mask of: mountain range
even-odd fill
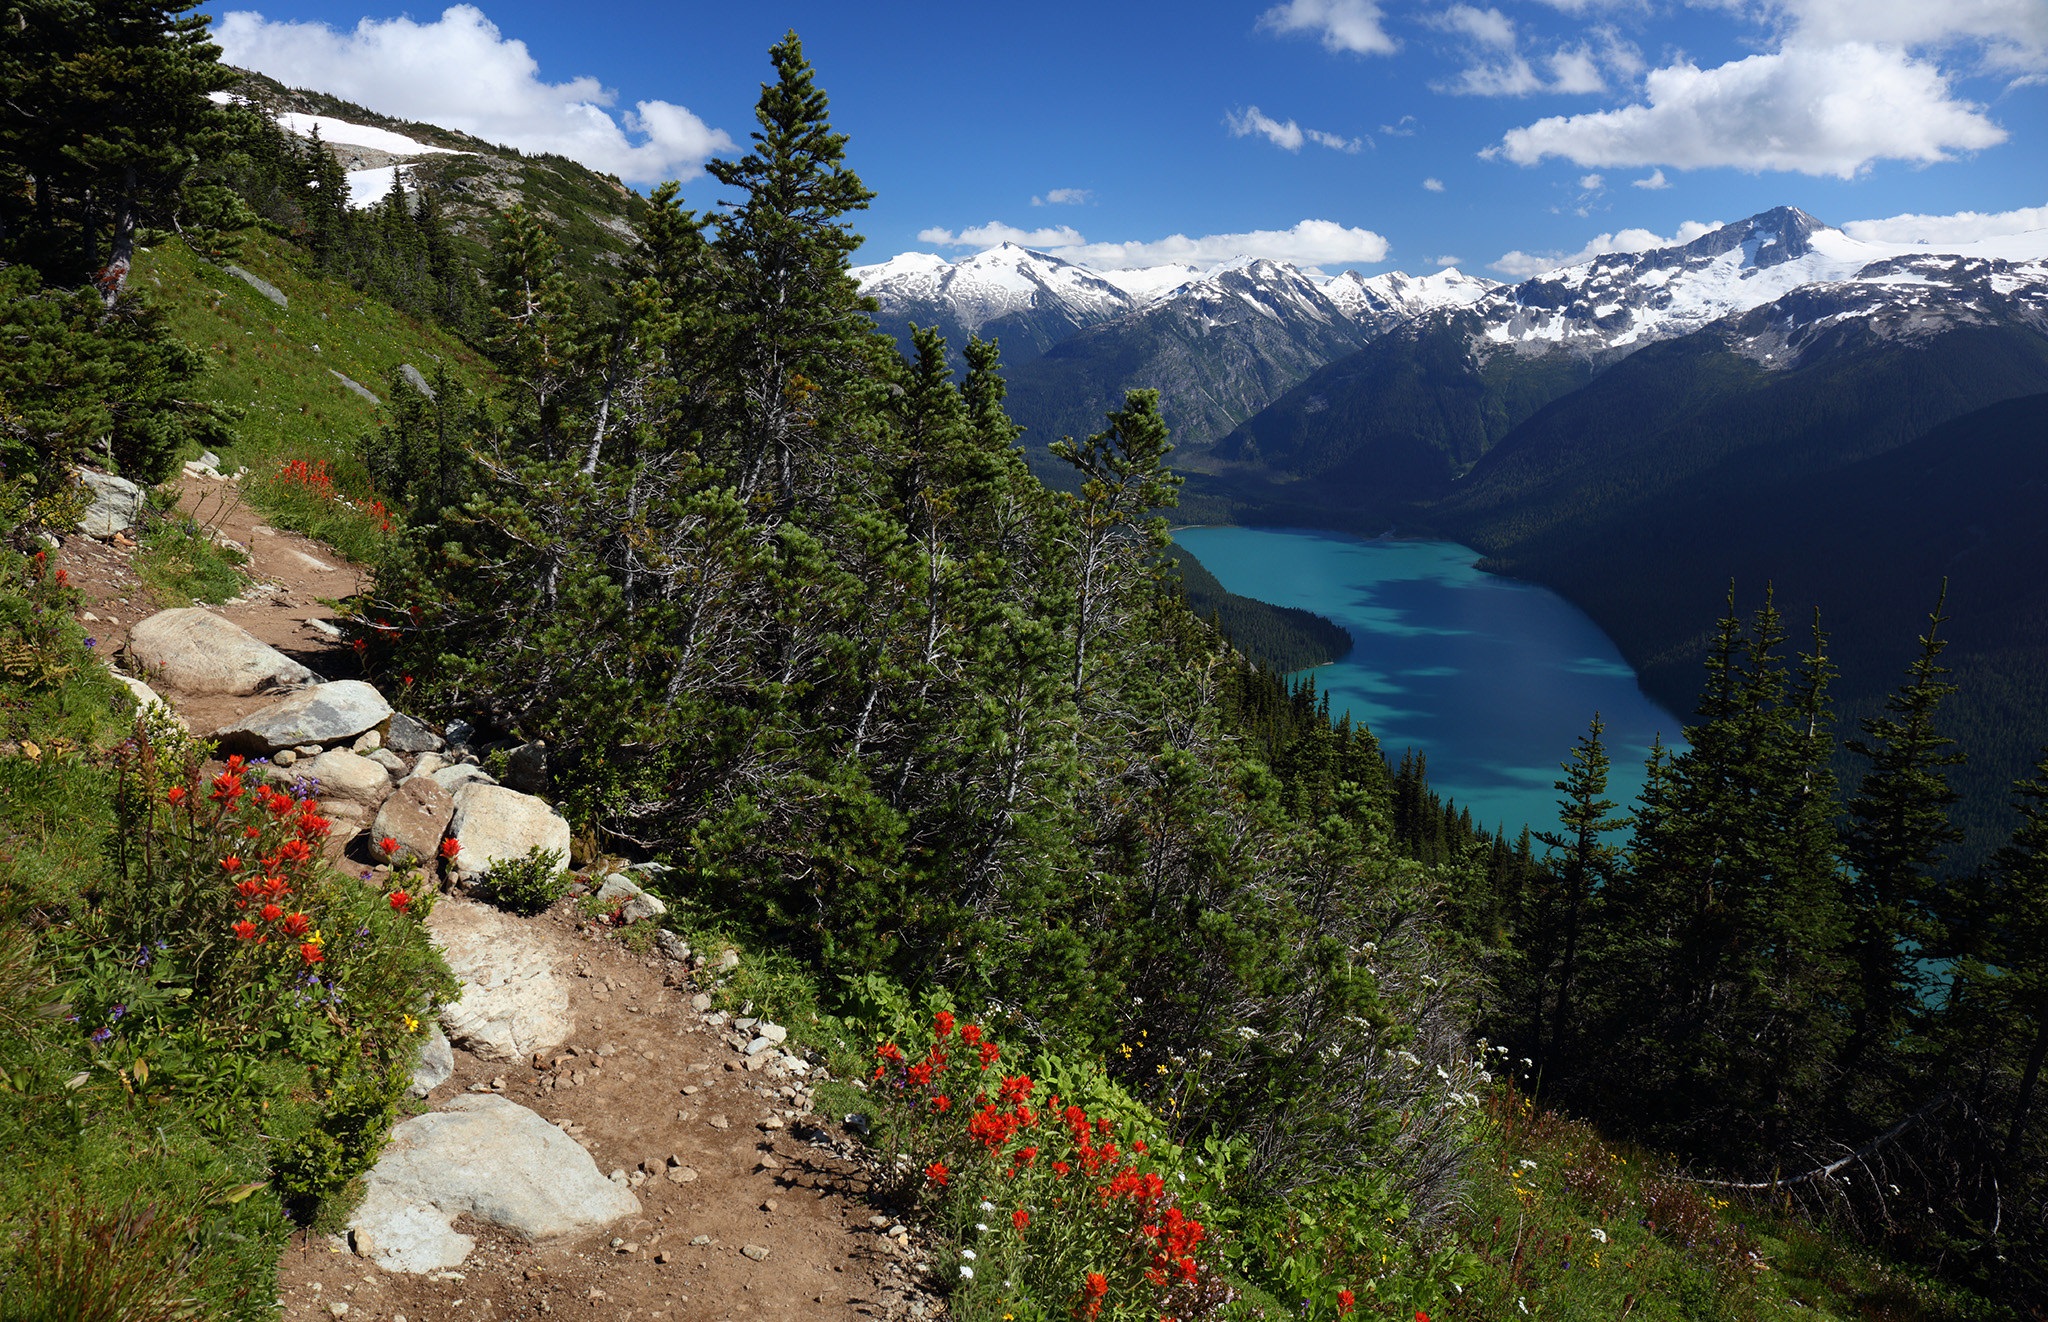
[[[1972,681],[1951,701],[1950,726],[1969,735],[1971,763],[1957,774],[1973,857],[2002,832],[2005,787],[2048,745],[2048,579],[2039,573],[2048,407],[2048,231],[1939,246],[1861,240],[1785,206],[1654,251],[1604,254],[1509,285],[1457,275],[1334,277],[1269,262],[1235,262],[1140,297],[1117,285],[1089,320],[1010,360],[1011,401],[1039,463],[1046,440],[1090,430],[1129,386],[1161,387],[1176,431],[1183,518],[1451,537],[1481,550],[1489,568],[1548,584],[1581,605],[1619,644],[1652,695],[1678,713],[1692,709],[1705,643],[1732,581],[1745,610],[1771,588],[1791,618],[1819,606],[1842,672],[1837,693],[1851,729],[1896,685],[1945,583],[1949,664]],[[1019,290],[1014,303],[977,323],[986,336],[1048,309],[1049,297]],[[942,305],[947,264],[928,258],[927,310]],[[864,277],[885,327],[910,314]],[[1049,265],[1057,259],[1019,251],[1005,261]]]

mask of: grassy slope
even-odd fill
[[[186,341],[208,351],[212,362],[200,388],[210,397],[244,409],[233,453],[223,456],[223,466],[245,465],[256,471],[281,458],[334,457],[353,452],[355,439],[379,423],[383,411],[347,389],[331,372],[340,372],[382,398],[389,394],[391,374],[408,361],[431,378],[437,365],[445,362],[452,378],[469,389],[481,384],[487,367],[479,355],[441,328],[416,321],[350,287],[309,273],[292,244],[271,236],[251,233],[236,264],[278,287],[288,298],[289,308],[280,308],[243,281],[191,254],[181,243],[167,242],[139,256],[136,278],[150,296],[166,306],[172,328]]]

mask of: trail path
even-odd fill
[[[715,961],[630,951],[609,925],[585,919],[565,900],[500,945],[502,958],[544,964],[567,990],[567,1040],[514,1060],[489,1060],[458,1044],[452,1072],[414,1108],[441,1111],[454,1099],[484,1092],[521,1104],[553,1122],[638,1200],[640,1211],[581,1238],[535,1245],[464,1217],[453,1226],[477,1242],[460,1267],[423,1275],[382,1270],[341,1236],[297,1232],[280,1266],[282,1318],[423,1322],[544,1317],[559,1312],[609,1319],[938,1317],[944,1306],[920,1287],[922,1255],[887,1210],[870,1202],[870,1161],[836,1126],[811,1113],[811,1088],[824,1072],[789,1051],[746,1051],[754,1036],[709,1007]],[[322,601],[346,597],[364,581],[362,571],[317,542],[271,529],[236,498],[233,482],[187,475],[177,483],[181,507],[249,553],[250,586],[216,612],[328,680],[357,677],[353,655],[323,624],[336,616]],[[114,656],[138,622],[156,610],[132,570],[133,546],[73,536],[55,557],[88,599],[81,613],[103,656]],[[162,693],[199,735],[277,701],[276,692],[238,697]],[[496,912],[457,895],[443,896],[431,926],[441,934]],[[334,862],[375,882],[380,872],[360,840],[335,843]]]

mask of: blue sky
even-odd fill
[[[210,6],[229,59],[402,116],[446,124],[517,145],[561,150],[641,184],[677,175],[694,206],[718,196],[700,162],[745,140],[769,45],[791,26],[801,33],[858,171],[879,198],[860,222],[866,262],[911,249],[959,255],[1007,236],[1102,266],[1219,260],[1241,250],[1336,269],[1432,271],[1446,259],[1493,277],[1524,274],[1590,248],[1636,247],[1787,203],[1834,223],[1920,215],[1870,233],[1951,239],[2048,222],[2048,0],[1306,0],[1005,6],[910,3],[548,4],[503,0],[445,9],[284,0]]]

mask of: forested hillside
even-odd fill
[[[0,1247],[0,1287],[50,1317],[120,1275],[121,1290],[220,1316],[268,1316],[286,1237],[340,1225],[397,1112],[422,1025],[454,992],[412,905],[556,902],[564,863],[632,859],[673,922],[773,953],[715,986],[740,1024],[799,1008],[816,1061],[858,1081],[803,1123],[835,1149],[866,1135],[876,1206],[916,1224],[950,1311],[969,1318],[1512,1317],[2037,1318],[2043,1280],[2048,764],[2017,790],[2023,826],[1969,886],[1941,885],[1956,843],[1946,621],[1928,622],[1883,711],[1858,727],[1834,719],[1835,645],[1791,626],[1755,589],[1717,605],[1698,716],[1632,809],[1608,801],[1599,721],[1565,757],[1558,829],[1515,841],[1484,835],[1365,730],[1245,654],[1336,644],[1312,622],[1219,599],[1173,558],[1166,520],[1181,489],[1159,394],[1135,389],[1050,455],[1071,472],[1057,491],[1026,466],[996,345],[917,333],[908,356],[874,326],[847,266],[868,194],[795,33],[775,45],[747,150],[709,165],[708,207],[657,187],[617,268],[580,271],[535,208],[509,207],[480,278],[417,197],[358,214],[330,207],[329,164],[209,94],[233,81],[184,7],[124,26],[44,3],[0,39],[1,460],[8,478],[0,872]],[[447,358],[429,393],[396,382],[315,483],[250,482],[266,511],[356,518],[370,583],[346,604],[347,658],[418,722],[549,795],[572,857],[530,856],[459,901],[427,860],[395,891],[316,861],[313,799],[243,787],[271,774],[137,714],[95,653],[51,552],[78,538],[81,463],[154,483],[205,444],[281,460],[276,400],[328,407],[304,321],[229,304],[209,269],[244,252],[293,267],[291,300],[361,315]],[[1466,391],[1438,434],[1502,449],[1558,386],[1507,376]],[[2021,404],[1931,441],[2016,465],[2034,416]],[[109,117],[90,164],[28,106],[27,88]],[[1839,518],[1883,517],[1877,500],[1903,450],[1840,489]],[[645,944],[678,936],[596,903],[583,927]],[[1956,537],[1970,498],[1933,486],[1926,530]],[[1983,545],[2026,551],[2020,484]],[[259,949],[248,907],[301,941]]]

